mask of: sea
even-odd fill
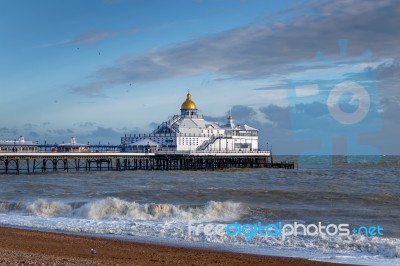
[[[367,156],[359,157],[356,163],[345,156],[274,156],[275,161],[296,161],[296,169],[233,169],[206,171],[139,171],[63,172],[40,174],[0,175],[0,226],[113,238],[146,243],[159,243],[168,245],[256,254],[306,258],[311,260],[368,265],[400,265],[400,156],[383,156],[372,160]]]

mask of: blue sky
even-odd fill
[[[299,153],[308,147],[321,145],[321,139],[334,144],[334,153],[345,153],[349,132],[362,143],[370,143],[384,154],[398,154],[398,117],[400,97],[398,91],[399,72],[400,35],[398,30],[400,9],[398,1],[347,1],[259,1],[255,0],[229,1],[131,1],[127,0],[69,1],[0,1],[0,35],[0,80],[2,115],[0,129],[0,139],[14,139],[20,135],[35,141],[62,142],[75,135],[80,142],[119,143],[119,137],[127,133],[149,132],[157,124],[177,113],[189,88],[201,112],[212,120],[224,122],[230,109],[236,121],[259,128],[262,146],[272,142],[276,153],[288,154]],[[371,87],[372,116],[367,116],[355,128],[327,127],[323,123],[330,123],[326,96],[322,91],[319,98],[295,100],[290,97],[290,82],[326,84],[327,94],[334,84],[350,78]],[[345,60],[341,60],[338,40],[348,40]],[[358,104],[349,97],[344,97],[342,106]],[[370,56],[360,59],[361,55],[369,49]],[[303,139],[306,130],[314,133]],[[369,70],[367,77],[358,73]],[[354,108],[349,107],[346,112],[353,112]]]

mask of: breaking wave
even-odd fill
[[[28,208],[34,215],[39,216],[50,217],[63,215],[68,214],[72,211],[72,207],[68,204],[58,201],[50,201],[42,199],[39,199],[28,206]]]
[[[197,207],[192,207],[170,204],[159,204],[151,203],[141,204],[134,202],[130,202],[109,196],[108,198],[86,204],[80,208],[82,216],[91,219],[118,218],[141,220],[163,220],[168,219],[184,221],[192,220],[201,221],[229,221],[233,219],[239,219],[243,213],[244,208],[243,204],[225,201],[223,202],[210,201],[205,206]]]
[[[14,212],[23,213],[27,213],[34,216],[47,217],[64,217],[81,218],[95,220],[119,219],[153,221],[155,220],[186,221],[192,220],[200,222],[213,222],[211,221],[225,222],[239,219],[247,213],[247,208],[244,204],[227,201],[222,202],[214,201],[210,201],[201,206],[193,206],[166,204],[146,203],[142,204],[135,202],[126,201],[115,197],[106,197],[108,198],[82,203],[74,202],[70,203],[59,201],[54,201],[43,199],[39,199],[31,203],[0,202],[0,213],[10,213]]]

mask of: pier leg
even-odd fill
[[[18,159],[15,161],[16,165],[16,169],[18,176],[20,174],[19,163],[19,159]]]
[[[26,159],[27,167],[27,173],[30,174],[30,170],[29,159]]]

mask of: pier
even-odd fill
[[[268,148],[264,151],[260,150],[258,129],[245,124],[240,125],[234,122],[233,114],[229,114],[225,123],[208,121],[198,111],[197,105],[193,100],[189,89],[186,98],[180,107],[180,115],[175,115],[155,128],[151,133],[127,134],[121,137],[120,145],[85,143],[79,143],[73,135],[69,142],[58,144],[49,144],[45,140],[44,144],[35,143],[21,136],[17,139],[0,141],[0,174],[8,174],[60,172],[107,171],[149,170],[210,170],[236,168],[274,168],[295,169],[295,162],[274,162],[271,152]]]
[[[273,162],[272,156],[269,151],[262,152],[240,153],[212,152],[203,153],[195,152],[168,152],[149,153],[96,152],[80,153],[58,153],[54,152],[22,153],[0,153],[0,174],[23,174],[62,172],[111,171],[146,170],[211,170],[235,168],[277,168],[294,169],[296,165],[292,162]]]

